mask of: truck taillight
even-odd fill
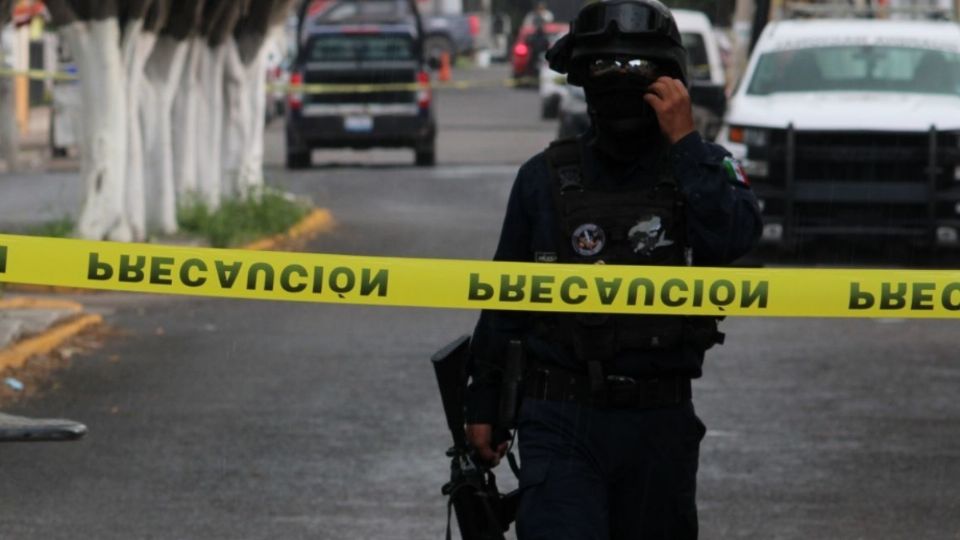
[[[432,99],[432,95],[430,75],[424,71],[418,73],[417,80],[421,88],[418,92],[418,105],[421,110],[429,109]]]
[[[304,96],[302,91],[303,79],[302,73],[298,72],[293,72],[290,76],[288,94],[288,107],[292,110],[296,110],[298,111],[302,108]]]
[[[472,15],[468,18],[470,30],[470,34],[475,37],[479,35],[480,31],[481,25],[480,19],[478,15]]]

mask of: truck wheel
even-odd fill
[[[433,166],[436,164],[436,158],[435,145],[431,144],[430,146],[421,149],[419,148],[415,149],[415,162],[416,166],[424,167]]]
[[[307,151],[288,151],[286,157],[286,168],[292,170],[308,169],[312,164],[311,153],[308,149]]]

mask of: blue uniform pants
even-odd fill
[[[654,409],[599,409],[568,402],[525,399],[519,415],[520,486],[522,491],[517,523],[518,540],[684,540],[697,538],[698,526],[695,496],[700,442],[706,430],[689,401],[677,406]]]

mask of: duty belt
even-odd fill
[[[616,408],[656,408],[680,404],[691,399],[692,394],[690,379],[676,376],[662,376],[655,378],[637,378],[614,375],[603,376],[601,385],[592,385],[588,375],[555,368],[540,367],[532,371],[524,384],[526,397],[543,400],[562,401],[570,401],[593,406]]]

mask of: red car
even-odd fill
[[[524,25],[520,29],[512,51],[513,79],[529,79],[528,83],[522,86],[537,86],[539,74],[539,59],[534,60],[532,56],[534,45],[532,41],[535,36],[536,27],[532,25]],[[548,43],[553,43],[561,36],[569,32],[569,23],[545,23],[544,28]]]

